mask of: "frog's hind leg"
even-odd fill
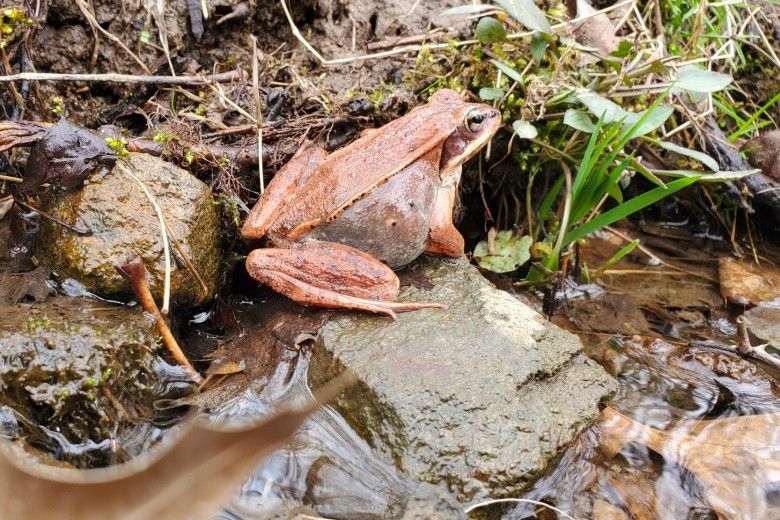
[[[264,236],[283,206],[311,172],[326,159],[328,153],[323,149],[314,145],[311,141],[306,141],[296,152],[293,156],[275,175],[247,217],[241,229],[241,236],[246,239],[258,239]]]
[[[399,288],[399,280],[390,268],[375,258],[354,248],[339,244],[323,242],[313,242],[296,249],[265,248],[252,251],[247,258],[247,269],[251,276],[294,301],[303,305],[320,307],[362,310],[383,314],[395,318],[397,312],[411,311],[426,308],[442,308],[446,306],[436,303],[405,303],[395,302]]]

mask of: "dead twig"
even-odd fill
[[[171,354],[175,361],[184,367],[188,374],[197,384],[203,380],[186,357],[177,342],[160,311],[151,293],[147,280],[145,267],[140,257],[136,257],[121,266],[116,267],[117,271],[129,281],[132,290],[143,310],[153,315],[164,345]]]
[[[67,81],[90,82],[100,82],[142,84],[194,85],[204,85],[214,83],[228,83],[244,79],[244,71],[231,71],[226,73],[207,75],[169,76],[165,75],[139,75],[108,73],[96,74],[52,73],[27,72],[0,76],[0,83],[7,82],[31,80],[32,81]]]
[[[169,242],[167,228],[162,212],[162,210],[151,193],[143,182],[131,171],[132,170],[121,163],[116,164],[120,170],[134,180],[141,188],[153,207],[159,221],[163,246],[165,268],[162,314],[168,314],[170,303],[170,288],[171,266]]]

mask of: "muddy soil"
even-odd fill
[[[230,70],[236,67],[252,70],[252,37],[256,38],[261,64],[260,86],[264,87],[285,85],[298,105],[318,107],[316,98],[324,96],[343,110],[358,93],[400,87],[414,63],[414,57],[353,62],[324,68],[295,39],[279,2],[262,0],[242,17],[244,5],[232,0],[209,1],[210,17],[203,21],[203,34],[197,38],[185,0],[167,1],[165,17],[153,17],[140,0],[123,1],[119,10],[115,1],[99,0],[92,2],[94,18],[101,28],[128,45],[126,51],[87,23],[76,2],[55,0],[41,14],[45,19],[29,40],[24,69],[43,72],[140,74],[146,72],[130,53],[135,55],[150,73],[169,74],[171,64],[177,74]],[[384,48],[442,25],[437,13],[460,3],[456,0],[387,2],[376,0],[356,2],[333,2],[306,0],[289,3],[292,17],[310,43],[327,59],[349,58]],[[131,84],[43,82],[35,85],[28,101],[26,118],[51,120],[54,98],[62,98],[68,117],[88,128],[116,121],[124,107],[133,112],[133,101],[153,92],[152,88],[139,89]],[[7,118],[13,113],[13,99],[6,90],[0,98]],[[447,30],[452,37],[468,35],[468,23]],[[170,65],[162,52],[164,41],[172,57]],[[11,62],[19,67],[21,55]]]

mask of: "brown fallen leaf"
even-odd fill
[[[252,426],[229,430],[219,430],[200,419],[194,419],[163,441],[156,449],[129,462],[108,468],[82,470],[44,465],[19,445],[0,441],[0,518],[7,519],[87,520],[96,519],[148,520],[211,519],[231,497],[243,480],[264,456],[283,445],[309,415],[352,383],[346,378],[338,378],[319,394],[317,400],[301,408],[285,411]]]
[[[741,149],[747,154],[750,164],[755,167],[761,169],[763,174],[777,181],[780,181],[780,130],[773,130],[750,140]]]
[[[616,50],[619,45],[619,39],[616,35],[616,31],[612,22],[606,14],[601,13],[596,15],[590,16],[579,22],[575,18],[573,33],[577,42],[587,47],[595,48],[603,55],[607,55]],[[577,18],[582,18],[596,12],[596,10],[585,0],[577,0],[576,4],[577,8]],[[591,64],[600,61],[597,57],[591,55],[583,54],[579,60],[581,65]]]
[[[58,189],[73,189],[81,186],[93,171],[100,167],[110,168],[118,157],[102,137],[91,131],[78,126],[63,118],[59,122],[47,129],[32,147],[27,163],[23,180],[18,187],[18,193],[27,193],[38,188],[44,184],[51,184]]]
[[[780,506],[770,500],[771,490],[768,486],[780,480],[780,413],[735,417],[684,423],[669,431],[661,431],[633,420],[608,406],[602,414],[600,426],[605,436],[605,449],[612,454],[618,453],[626,442],[639,442],[661,455],[666,459],[686,468],[696,476],[711,507],[720,519],[761,519],[780,518]]]
[[[719,261],[719,274],[721,294],[731,303],[744,306],[752,306],[764,301],[770,301],[780,297],[780,270],[768,264],[757,266],[751,263],[727,257],[721,257]]]

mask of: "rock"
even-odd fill
[[[468,264],[431,258],[419,260],[407,275],[415,285],[402,287],[400,300],[446,302],[448,309],[429,309],[400,315],[397,322],[369,315],[340,313],[323,327],[308,374],[314,388],[345,368],[355,371],[361,381],[333,404],[369,445],[414,478],[433,484],[446,483],[462,503],[480,499],[519,496],[555,459],[559,452],[597,418],[599,403],[616,390],[616,383],[599,365],[584,356],[579,338],[553,325],[506,292],[498,290]]]
[[[730,303],[747,307],[780,298],[780,270],[768,264],[757,265],[751,262],[728,257],[720,257],[719,262],[719,278],[721,295]]]
[[[138,184],[120,169],[119,163],[107,175],[93,174],[82,189],[65,193],[49,193],[42,202],[44,211],[78,228],[92,231],[90,236],[80,235],[47,219],[42,219],[37,255],[46,264],[62,276],[74,278],[85,285],[88,291],[106,297],[129,295],[129,286],[114,268],[135,256],[141,256],[149,272],[151,289],[159,301],[163,291],[164,259],[160,227],[154,208]],[[206,286],[205,292],[183,263],[172,239],[171,244],[172,271],[171,280],[172,299],[179,305],[187,306],[203,302],[215,295],[220,279],[221,250],[219,234],[220,218],[209,188],[186,171],[158,158],[144,154],[131,154],[129,161],[133,171],[144,183],[162,209],[165,220],[182,252],[193,264]]]
[[[72,463],[83,464],[86,457],[77,457],[79,449],[94,451],[93,456],[122,453],[123,445],[122,432],[134,426],[138,417],[146,416],[151,409],[157,333],[152,318],[138,309],[109,305],[89,299],[59,296],[48,299],[45,304],[21,304],[0,306],[3,318],[0,322],[0,404],[15,409],[19,426],[30,441],[66,459],[67,446],[74,450]]]
[[[759,340],[754,343],[765,342],[772,347],[773,353],[776,357],[780,351],[780,298],[776,300],[768,302],[763,302],[755,307],[747,311],[743,315],[747,330],[751,333]]]

